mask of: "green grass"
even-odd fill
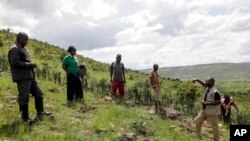
[[[180,121],[161,120],[158,116],[149,114],[148,107],[133,107],[113,102],[106,102],[100,98],[98,94],[87,92],[85,95],[85,102],[83,103],[77,102],[70,108],[66,106],[66,95],[64,86],[56,85],[48,81],[40,81],[39,85],[42,89],[44,93],[44,97],[45,109],[53,112],[55,118],[54,122],[47,119],[31,127],[24,126],[20,119],[17,102],[13,102],[10,100],[10,96],[15,96],[17,92],[14,84],[8,79],[10,78],[8,74],[0,77],[0,84],[1,88],[0,95],[1,102],[4,106],[0,113],[0,118],[1,124],[0,129],[0,140],[11,140],[40,141],[44,140],[48,141],[61,140],[83,140],[81,141],[103,140],[118,141],[118,134],[124,132],[133,132],[131,125],[134,123],[147,122],[149,130],[153,132],[155,135],[147,137],[158,141],[167,141],[165,140],[173,141],[177,140],[190,141],[198,140],[192,132],[192,134],[179,127]],[[86,105],[96,107],[96,110],[83,114],[79,112],[80,108]],[[36,113],[34,107],[34,99],[30,98],[30,113],[33,118]],[[57,91],[52,93],[49,89],[57,89]],[[99,132],[99,129],[104,129],[108,131]],[[10,108],[6,106],[10,104]],[[172,127],[176,125],[176,129]]]
[[[27,49],[33,61],[36,62],[40,69],[47,65],[49,73],[56,72],[60,72],[62,77],[62,83],[56,85],[50,78],[37,80],[44,94],[44,104],[46,110],[53,112],[55,121],[45,120],[37,124],[30,128],[23,125],[20,119],[17,102],[11,98],[18,95],[16,84],[11,82],[10,74],[8,69],[0,72],[0,140],[37,141],[44,140],[48,141],[57,140],[62,141],[66,140],[71,141],[79,140],[88,141],[102,141],[104,140],[115,141],[119,140],[119,133],[128,132],[136,132],[133,126],[134,123],[147,123],[147,129],[153,133],[146,137],[159,141],[192,141],[198,140],[193,133],[191,133],[180,127],[183,119],[188,118],[194,129],[193,116],[188,116],[184,113],[180,120],[173,121],[167,120],[161,120],[159,116],[149,114],[150,105],[146,106],[131,106],[113,102],[106,102],[101,98],[101,94],[97,90],[97,85],[100,79],[105,79],[109,83],[109,65],[98,62],[82,56],[78,56],[79,62],[85,62],[87,69],[88,76],[89,90],[85,92],[85,99],[84,103],[77,102],[70,108],[66,106],[66,88],[64,83],[65,79],[65,74],[61,67],[61,58],[66,55],[66,51],[55,46],[40,42],[36,40],[30,40],[28,44]],[[160,77],[163,95],[170,94],[173,99],[172,104],[176,99],[176,95],[178,88],[184,82],[164,79]],[[126,90],[139,83],[144,83],[148,78],[148,74],[142,74],[135,71],[128,70],[126,73],[127,79]],[[0,55],[6,55],[15,38],[15,34],[0,31],[0,38],[3,42],[3,47],[0,47]],[[241,109],[245,109],[248,104],[249,96],[242,96],[234,95]],[[80,113],[80,108],[87,105],[97,109],[84,114]],[[33,118],[36,113],[34,106],[34,100],[31,96],[30,103],[30,114]],[[222,140],[228,140],[229,129],[222,127]],[[225,91],[233,86],[228,84],[219,84],[223,94],[231,91]],[[204,135],[211,136],[211,128],[204,128]],[[238,90],[241,91],[249,87],[244,87],[239,84]],[[202,88],[197,88],[198,93],[202,91]],[[249,117],[245,114],[242,121]],[[144,138],[141,134],[138,138]],[[202,140],[208,140],[205,136]]]

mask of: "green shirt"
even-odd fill
[[[62,67],[66,68],[67,72],[70,73],[75,74],[73,75],[79,76],[78,71],[78,61],[76,57],[71,55],[66,55],[68,56],[65,56],[63,60]]]

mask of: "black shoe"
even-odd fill
[[[43,112],[37,114],[36,118],[34,119],[37,120],[41,120],[39,121],[43,120],[43,117],[49,117],[49,118],[53,116],[51,112],[47,112],[43,111]]]
[[[24,121],[25,125],[30,126],[34,124],[35,122],[35,120],[29,119],[28,119]]]
[[[49,116],[53,114],[51,112],[47,112],[43,111],[40,115],[45,116]]]

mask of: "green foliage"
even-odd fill
[[[125,126],[129,125],[135,121],[139,123],[136,127],[143,130],[141,125],[142,117],[149,117],[148,111],[140,107],[126,107],[112,103],[103,103],[100,97],[108,91],[110,86],[109,77],[109,68],[110,64],[101,63],[89,58],[81,56],[77,56],[79,61],[85,63],[88,72],[84,79],[84,88],[86,104],[96,106],[98,111],[85,115],[80,115],[79,110],[83,103],[77,103],[71,108],[65,107],[66,99],[66,89],[65,85],[66,79],[66,75],[61,66],[61,61],[68,53],[64,50],[55,46],[32,39],[28,42],[27,50],[31,57],[32,61],[37,64],[36,73],[38,82],[44,94],[45,108],[54,113],[56,117],[56,122],[44,121],[32,128],[32,132],[27,131],[25,127],[18,123],[20,118],[18,114],[18,108],[15,100],[14,102],[9,99],[9,96],[16,95],[17,91],[16,85],[12,83],[8,69],[7,55],[9,47],[15,42],[15,34],[4,31],[0,31],[0,35],[4,45],[0,50],[0,69],[5,72],[0,74],[0,123],[4,123],[0,127],[0,140],[78,140],[118,140],[117,135],[122,128],[128,131],[132,131]],[[180,81],[179,79],[164,78],[160,77],[164,105],[177,109],[182,106],[184,114],[193,114],[197,107],[194,103],[198,104],[197,99],[201,93],[201,88],[192,84]],[[128,69],[126,71],[127,80],[126,87],[126,97],[131,102],[137,103],[139,105],[144,105],[153,104],[155,94],[149,84],[148,74],[145,74]],[[154,136],[155,140],[162,140],[166,139],[173,140],[198,140],[189,133],[185,132],[178,132],[170,128],[174,124],[178,124],[171,121],[163,121],[154,115],[150,125],[151,131],[157,132]],[[223,92],[228,89],[232,88],[237,101],[240,105],[240,110],[249,105],[249,95],[246,95],[247,91],[244,92],[241,90],[249,88],[248,81],[237,85],[222,84],[226,87],[221,88]],[[248,123],[249,114],[244,112],[239,117],[239,123]],[[98,128],[107,128],[110,130],[106,133],[94,134]],[[31,115],[35,114],[33,100],[31,97]],[[90,132],[89,137],[82,133],[86,130]]]
[[[4,44],[1,38],[0,39],[0,47],[3,47],[4,45]]]
[[[99,81],[97,84],[97,91],[101,93],[103,95],[108,94],[109,89],[111,84],[110,83],[107,79],[103,78],[100,80]]]
[[[127,91],[128,99],[133,101],[134,103],[141,104],[152,104],[154,101],[154,99],[151,93],[151,89],[150,87],[149,80],[145,80],[144,82],[136,82],[133,86],[128,88]]]
[[[250,111],[248,110],[244,110],[240,111],[239,115],[237,117],[237,123],[240,125],[250,125],[250,117],[249,119],[250,115]]]
[[[190,82],[186,82],[179,85],[177,92],[177,100],[176,102],[181,105],[182,109],[182,111],[184,111],[186,113],[190,114],[194,114],[195,103],[197,99],[201,96],[201,92],[200,94],[197,90],[197,86],[195,86]]]
[[[7,70],[9,66],[8,59],[6,54],[1,54],[1,51],[0,53],[0,73],[2,71],[6,71]]]

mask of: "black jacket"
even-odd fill
[[[8,55],[8,59],[10,66],[11,73],[13,82],[15,82],[25,80],[34,80],[35,78],[35,74],[33,68],[30,64],[31,62],[30,58],[25,48],[24,48],[20,45],[17,43],[15,43],[11,48],[9,51]]]

